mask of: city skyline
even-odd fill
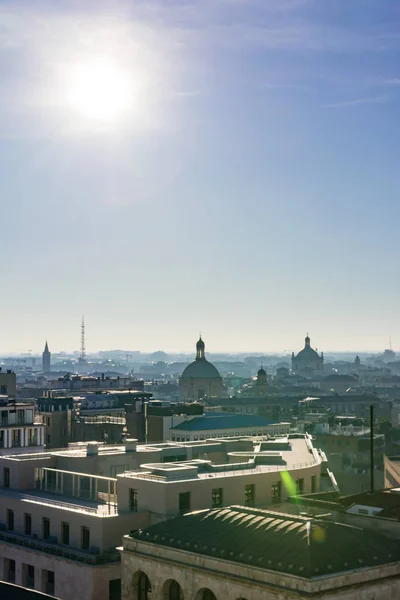
[[[18,0],[0,5],[1,36],[0,187],[4,221],[0,249],[3,261],[0,352],[41,352],[47,338],[51,349],[79,349],[79,324],[82,313],[87,315],[87,351],[110,347],[192,351],[199,330],[203,331],[208,351],[299,351],[308,330],[314,347],[324,351],[380,351],[400,339],[397,223],[400,215],[398,198],[400,142],[395,125],[399,118],[399,13],[398,2],[330,0],[253,0],[188,0],[90,1],[63,0],[59,2]]]

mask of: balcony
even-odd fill
[[[0,542],[12,544],[32,550],[41,552],[65,559],[83,563],[94,566],[120,562],[120,553],[114,549],[100,555],[98,548],[92,548],[87,551],[74,550],[56,543],[51,543],[47,540],[42,540],[36,539],[32,536],[27,536],[19,535],[13,532],[4,531],[0,530]]]

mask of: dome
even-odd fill
[[[220,374],[216,367],[211,363],[204,358],[200,360],[196,360],[189,364],[184,370],[181,376],[181,379],[194,378],[221,378]]]
[[[313,358],[320,358],[318,354],[315,350],[308,346],[304,348],[297,354],[295,358],[297,359],[302,358],[306,359]]]
[[[310,342],[310,337],[307,335],[305,339],[305,347],[293,358],[297,359],[308,360],[317,359],[321,359],[322,355],[321,354],[321,358],[316,351],[311,347]]]

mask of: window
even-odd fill
[[[271,499],[272,503],[281,503],[282,487],[281,481],[279,481],[271,486]]]
[[[4,576],[6,580],[7,581],[11,583],[15,583],[15,577],[16,565],[15,560],[6,558],[4,560]]]
[[[130,512],[138,512],[138,491],[139,490],[130,488],[129,491],[129,508]]]
[[[223,489],[221,488],[217,488],[212,490],[212,508],[219,508],[223,506]]]
[[[139,580],[138,578],[137,593],[137,600],[149,600],[150,598],[149,594],[152,590],[150,582],[148,578],[145,573],[140,573]]]
[[[2,385],[0,388],[0,394],[5,395],[7,395],[7,387],[6,385]]]
[[[50,534],[50,521],[48,518],[44,517],[42,520],[42,528],[43,538],[45,539],[49,538]]]
[[[49,417],[47,417],[47,426],[50,427],[51,425],[51,418]]]
[[[184,492],[179,494],[179,510],[180,514],[182,514],[190,511],[191,507],[191,497],[190,492]]]
[[[62,544],[67,545],[69,545],[69,523],[65,522],[62,522],[61,525],[61,540]]]
[[[249,485],[245,485],[245,506],[250,506],[250,507],[254,506],[255,498],[255,485],[253,484],[247,484]]]
[[[55,575],[54,571],[46,570],[44,569],[42,572],[42,576],[43,586],[42,590],[47,594],[54,595],[55,591]]]
[[[84,549],[89,549],[90,547],[90,530],[88,527],[82,526],[81,529],[81,548]]]
[[[302,478],[296,480],[296,495],[300,495],[303,494],[304,488],[304,479]]]
[[[7,509],[7,528],[9,531],[13,531],[14,529],[14,511],[10,509]]]
[[[27,564],[23,564],[23,586],[34,589],[35,587],[35,570],[33,565]]]
[[[109,581],[109,600],[120,600],[121,598],[121,579],[114,579]]]
[[[50,444],[51,440],[51,438],[50,434],[47,434],[47,444]]]
[[[19,429],[15,429],[13,430],[12,431],[12,447],[20,447],[21,445],[21,432]]]
[[[311,491],[312,493],[316,493],[317,491],[317,479],[316,475],[313,475],[311,478]]]
[[[24,526],[25,534],[27,535],[31,535],[32,531],[32,521],[31,514],[25,513],[24,516]]]
[[[10,486],[10,470],[8,467],[4,467],[3,470],[3,487],[5,488],[9,488]]]

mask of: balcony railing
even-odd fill
[[[46,541],[39,540],[29,536],[23,536],[10,532],[0,531],[0,542],[5,542],[52,555],[62,557],[63,559],[75,561],[95,566],[110,563],[120,562],[120,554],[116,549],[102,554],[98,553],[98,549],[94,548],[86,552],[72,549],[64,546]]]

